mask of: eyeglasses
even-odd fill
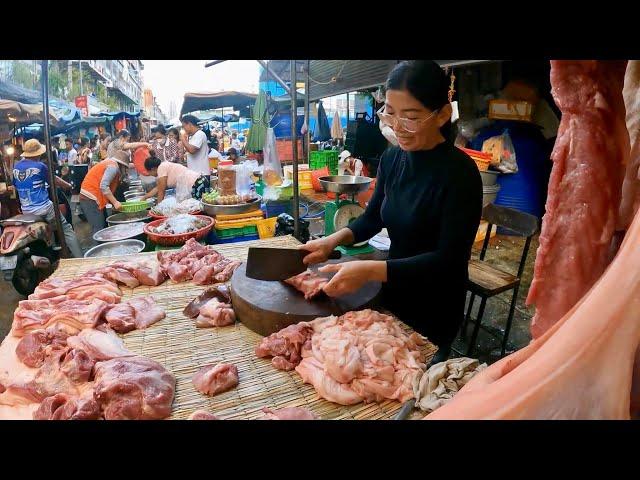
[[[400,117],[386,113],[385,111],[386,105],[385,105],[376,112],[382,123],[386,124],[390,127],[395,128],[396,121],[401,129],[410,133],[416,133],[418,130],[421,124],[425,122],[437,114],[438,110],[436,110],[426,117],[421,119],[411,119]]]

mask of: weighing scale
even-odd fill
[[[365,211],[358,203],[355,198],[357,194],[366,191],[373,179],[367,177],[342,175],[343,176],[324,176],[319,178],[319,182],[325,191],[336,194],[336,200],[325,203],[325,237],[347,226]],[[341,246],[337,248],[345,255],[353,255],[371,253],[375,251],[366,241],[349,247]],[[351,197],[351,199],[340,199],[340,195],[346,195]]]

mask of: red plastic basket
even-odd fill
[[[152,232],[151,229],[160,225],[165,219],[159,219],[144,225],[144,232],[152,242],[158,245],[167,246],[178,246],[182,245],[191,238],[193,238],[197,241],[201,240],[206,237],[215,224],[214,218],[202,215],[196,215],[199,219],[204,220],[210,223],[206,226],[193,232],[182,234],[166,235],[162,235]]]

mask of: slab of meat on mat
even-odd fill
[[[50,278],[40,283],[33,293],[29,297],[30,300],[34,300],[45,299],[59,296],[66,295],[67,299],[82,300],[101,299],[108,303],[119,303],[122,293],[115,283],[100,276],[92,275],[88,275],[80,278],[69,280],[64,280],[57,278]]]
[[[210,413],[205,410],[197,410],[191,414],[188,418],[188,420],[220,420],[218,417],[213,414]]]
[[[93,398],[92,391],[89,391],[90,395],[78,396],[72,396],[62,393],[45,398],[33,415],[33,419],[38,420],[95,420],[101,417],[100,408],[98,404]]]
[[[82,300],[66,299],[61,301],[57,299],[35,300],[27,300],[19,302],[19,306],[14,313],[12,332],[14,336],[22,336],[32,331],[54,327],[74,334],[83,329],[96,327],[100,323],[103,312],[110,305],[102,300],[96,298],[89,300]]]
[[[117,262],[111,265],[113,267],[128,270],[138,281],[141,285],[150,286],[156,286],[161,284],[165,281],[167,277],[162,270],[160,264],[154,260],[137,260],[139,261],[125,262]]]
[[[425,357],[420,348],[426,341],[419,335],[415,333],[410,334],[403,329],[398,321],[392,317],[372,310],[365,310],[356,312],[349,312],[339,317],[320,318],[310,322],[313,332],[311,342],[311,350],[302,351],[303,359],[296,368],[305,383],[312,384],[320,396],[330,401],[345,405],[374,401],[379,402],[389,399],[403,402],[413,397],[413,379],[425,369]]]
[[[184,308],[183,313],[186,316],[190,318],[196,318],[200,313],[200,308],[211,299],[216,298],[222,303],[231,304],[231,299],[229,290],[226,285],[222,284],[220,285],[216,285],[207,289],[195,298]]]
[[[107,266],[92,270],[86,273],[85,276],[100,276],[112,282],[122,284],[130,288],[136,288],[141,284],[136,277],[127,269],[112,265]]]
[[[286,280],[285,283],[291,285],[304,294],[306,300],[312,299],[323,291],[323,287],[329,282],[329,279],[321,276],[309,270]]]
[[[552,94],[562,113],[561,121],[552,157],[554,163],[550,179],[545,215],[543,219],[532,284],[527,299],[527,304],[535,304],[536,311],[531,328],[532,338],[538,338],[565,314],[581,299],[600,277],[611,260],[611,246],[618,218],[623,172],[630,155],[629,136],[625,122],[625,107],[622,94],[625,73],[626,61],[551,61]]]
[[[67,339],[67,343],[70,347],[80,349],[86,352],[90,357],[96,361],[102,361],[122,357],[133,356],[134,354],[125,348],[122,339],[112,332],[103,332],[93,329],[82,330],[77,336],[72,336]]]
[[[29,333],[22,337],[15,350],[16,355],[20,361],[29,367],[37,368],[43,365],[45,359],[53,350],[66,348],[67,344],[66,340],[69,335],[65,332],[54,328],[50,328],[45,330],[39,330]]]
[[[206,264],[193,272],[193,282],[199,285],[205,285],[217,282],[227,282],[231,277],[236,268],[241,264],[241,262],[232,260],[222,257],[222,258],[212,263]],[[205,257],[200,262],[205,261],[210,257]]]
[[[233,272],[242,263],[227,259],[211,247],[205,246],[190,238],[179,251],[158,251],[157,258],[163,271],[175,282],[183,282],[193,279],[196,284],[203,285],[218,282],[225,282],[229,280]]]
[[[259,358],[272,357],[272,365],[277,369],[287,371],[292,370],[301,362],[303,355],[303,350],[310,350],[311,346],[311,337],[314,330],[308,322],[301,322],[289,326],[264,338],[256,348],[255,353]]]
[[[265,407],[261,410],[266,414],[259,420],[317,420],[318,416],[308,409],[299,407],[292,407],[273,410],[269,408]]]
[[[230,364],[220,363],[216,365],[210,365],[203,367],[193,376],[192,381],[196,389],[203,394],[212,396],[229,390],[238,385],[239,381],[237,366]]]
[[[94,397],[100,406],[106,420],[150,420],[167,418],[170,414],[175,391],[176,378],[160,364],[147,358],[135,356],[118,358],[97,363],[95,367]]]
[[[135,329],[143,329],[167,317],[164,309],[157,305],[153,297],[149,296],[147,297],[137,297],[111,307],[105,314],[104,318],[111,328],[117,332],[122,333],[126,333]]]
[[[200,312],[196,320],[196,327],[200,328],[229,326],[234,324],[236,320],[235,313],[230,304],[222,303],[216,298],[212,298],[200,308]]]

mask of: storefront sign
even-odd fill
[[[88,100],[86,95],[84,96],[79,96],[75,98],[75,104],[78,109],[80,109],[82,115],[86,117],[89,116],[88,105]]]

